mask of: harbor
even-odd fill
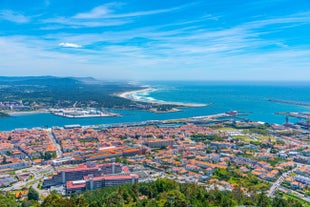
[[[51,109],[49,110],[53,115],[60,116],[68,118],[84,118],[103,117],[109,117],[120,116],[119,114],[108,112],[104,112],[100,110],[93,108],[88,108],[84,109],[80,108],[65,108],[61,109]]]

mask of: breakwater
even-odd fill
[[[301,102],[291,101],[276,99],[268,99],[268,101],[273,102],[275,102],[287,104],[296,105],[310,107],[310,103]]]

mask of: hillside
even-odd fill
[[[133,185],[128,185],[109,187],[92,191],[88,191],[79,195],[74,195],[64,198],[57,194],[52,192],[52,194],[45,198],[41,204],[38,204],[36,200],[29,200],[25,199],[21,202],[16,202],[12,196],[8,195],[0,194],[0,206],[5,206],[7,203],[10,206],[29,206],[52,207],[121,207],[167,207],[171,206],[176,207],[184,207],[188,206],[203,207],[223,207],[246,206],[269,207],[301,207],[306,205],[292,199],[285,200],[278,197],[272,199],[261,193],[253,193],[249,196],[243,193],[240,188],[237,188],[232,191],[220,191],[216,189],[208,192],[201,186],[194,184],[180,184],[172,180],[164,179],[158,179],[157,181],[146,183],[141,183]]]
[[[139,89],[139,87],[130,85],[124,82],[107,82],[88,77],[83,78],[43,76],[34,77],[33,75],[28,77],[0,77],[0,102],[18,102],[15,104],[21,104],[28,107],[35,108],[62,107],[72,107],[73,105],[76,107],[95,107],[118,108],[124,108],[133,102],[129,100],[114,96],[113,94],[133,90]]]

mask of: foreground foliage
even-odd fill
[[[93,191],[88,191],[80,195],[74,195],[69,199],[64,199],[55,194],[47,197],[41,206],[43,207],[58,206],[101,207],[114,207],[112,206],[119,207],[123,206],[132,207],[151,207],[155,206],[164,207],[168,206],[182,207],[189,206],[204,207],[213,206],[226,207],[242,205],[246,205],[266,207],[270,206],[297,207],[302,205],[293,200],[285,200],[278,198],[272,200],[262,193],[251,196],[247,196],[238,188],[233,190],[232,192],[226,191],[213,190],[208,192],[202,187],[195,184],[180,184],[172,180],[164,179],[158,179],[157,181],[148,183],[141,183],[133,185],[126,185],[101,189]]]
[[[157,181],[146,183],[141,183],[133,185],[126,185],[106,188],[85,192],[79,195],[72,195],[68,198],[64,198],[57,194],[53,193],[47,197],[45,199],[41,204],[36,204],[33,206],[48,207],[158,207],[167,207],[171,206],[178,207],[192,206],[199,207],[223,207],[238,206],[242,205],[247,206],[270,207],[302,207],[303,205],[297,201],[292,199],[288,199],[276,198],[272,200],[262,193],[255,194],[250,196],[245,195],[239,188],[229,191],[212,190],[208,192],[202,187],[195,184],[180,184],[172,180],[164,179],[158,179]],[[12,197],[5,194],[0,194],[0,206],[21,206],[21,204],[17,203]]]

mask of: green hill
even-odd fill
[[[48,107],[71,107],[74,105],[77,107],[96,107],[119,108],[123,108],[133,103],[129,100],[114,96],[114,94],[126,91],[139,89],[139,87],[130,85],[130,84],[123,82],[110,82],[97,80],[89,77],[82,78],[66,77],[40,76],[37,77],[33,76],[27,77],[0,77],[0,102],[11,101],[18,101],[22,100],[23,104],[27,106]]]

